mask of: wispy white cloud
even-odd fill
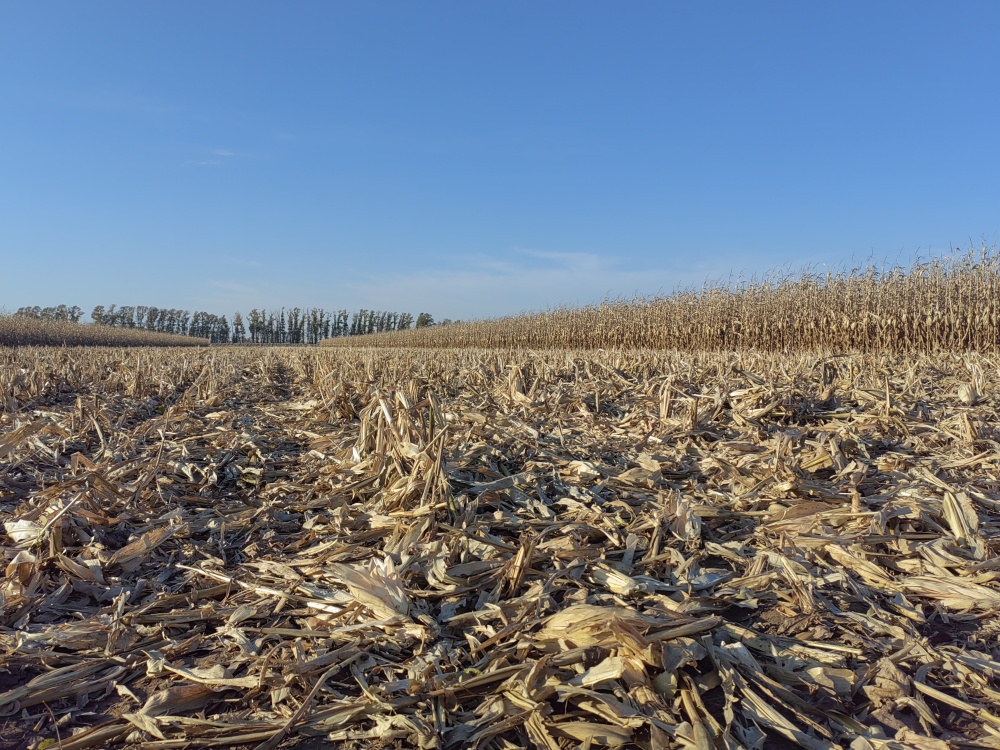
[[[226,255],[219,258],[227,267],[258,268],[263,267],[263,262],[249,258],[242,257],[234,255]]]
[[[208,282],[208,286],[216,290],[232,293],[241,294],[257,294],[258,290],[255,286],[248,284],[238,282],[215,280]]]
[[[204,152],[197,157],[191,158],[184,161],[184,166],[208,166],[215,167],[224,165],[229,160],[238,157],[238,154],[228,149],[218,148]]]
[[[559,252],[539,250],[528,248],[518,248],[514,251],[520,255],[551,263],[554,266],[572,266],[583,268],[597,269],[602,265],[602,256],[596,253],[576,252]],[[606,265],[609,260],[603,261]]]
[[[514,250],[502,257],[480,254],[449,258],[444,261],[410,270],[371,275],[354,285],[353,294],[370,306],[395,310],[426,310],[439,317],[468,319],[492,317],[563,306],[594,304],[603,300],[664,294],[678,288],[699,285],[708,277],[716,277],[723,271],[693,261],[688,268],[648,267],[631,269],[613,256],[587,252],[556,252],[522,248]]]

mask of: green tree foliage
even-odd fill
[[[68,322],[77,323],[82,316],[83,311],[77,306],[68,307],[67,305],[61,304],[57,306],[45,307],[34,306],[32,307],[21,307],[14,314],[18,316],[38,319],[57,320]]]
[[[415,322],[412,313],[406,313],[361,309],[352,314],[346,309],[330,312],[320,308],[282,308],[278,310],[252,309],[245,316],[239,312],[234,313],[231,325],[226,317],[203,311],[191,311],[151,306],[98,306],[91,311],[91,319],[95,324],[125,328],[141,328],[152,331],[208,338],[212,343],[293,344],[317,344],[325,338],[360,335],[408,329],[414,326],[421,327],[435,324],[429,313],[420,313]],[[78,321],[82,314],[80,308],[21,308],[17,314],[38,317],[68,314],[67,320]]]
[[[239,312],[236,312],[233,318],[231,342],[235,344],[241,344],[245,342],[246,338],[246,331],[242,316]]]

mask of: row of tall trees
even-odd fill
[[[57,306],[43,307],[36,306],[30,307],[21,307],[14,314],[18,316],[37,319],[56,320],[75,323],[79,322],[83,313],[82,309],[77,306],[69,307],[63,304]]]
[[[348,335],[347,326],[349,315],[347,310],[329,312],[321,308],[311,308],[303,309],[296,307],[289,310],[276,310],[253,309],[248,313],[245,325],[240,312],[234,315],[233,343],[285,343],[298,344],[307,343],[314,344],[323,339],[335,336]]]
[[[282,308],[278,310],[252,309],[245,317],[239,312],[234,313],[231,323],[226,316],[207,312],[145,306],[98,306],[93,309],[91,317],[95,324],[128,328],[142,328],[146,330],[208,338],[214,343],[305,344],[315,344],[326,338],[377,333],[434,325],[433,316],[421,312],[415,319],[413,314],[362,309],[352,314],[347,310],[329,311],[319,308]]]
[[[408,313],[400,313],[361,309],[352,316],[350,328],[345,335],[360,335],[410,329],[414,323],[414,317]],[[420,315],[427,316],[426,312]]]
[[[189,331],[192,315],[189,311],[170,308],[160,308],[153,306],[109,306],[97,305],[91,313],[91,319],[95,324],[127,328],[141,328],[152,331],[184,335],[189,335]]]

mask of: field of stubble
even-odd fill
[[[850,748],[857,750],[1000,748],[1000,622],[998,362],[982,356],[895,357],[794,355],[225,348],[221,349],[0,349],[0,749],[349,747],[490,748]]]

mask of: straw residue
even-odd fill
[[[1000,678],[996,362],[974,355],[917,358],[601,353],[404,352],[229,349],[198,352],[94,350],[70,360],[60,350],[0,351],[0,570],[0,747],[277,748],[328,742],[353,747],[738,748],[795,746],[820,749],[1000,747]],[[960,386],[975,381],[975,399]]]

